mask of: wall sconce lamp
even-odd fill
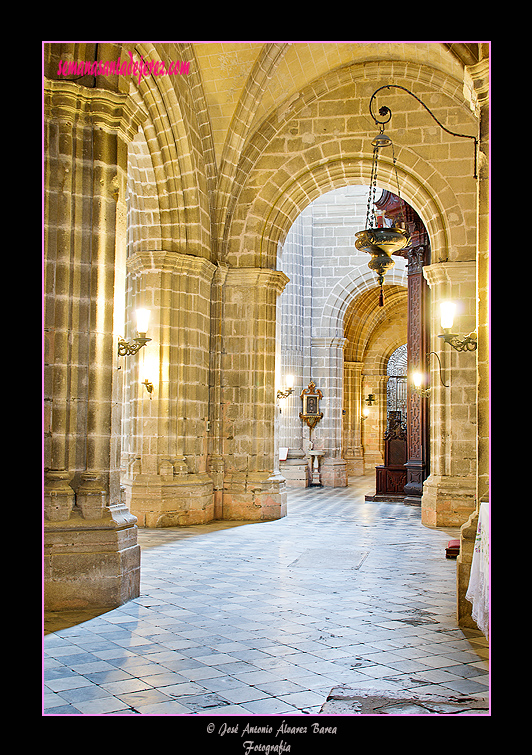
[[[283,390],[277,390],[277,399],[284,399],[291,395],[293,391],[294,381],[294,376],[289,374],[286,378],[286,390],[282,391]]]
[[[367,406],[371,406],[377,403],[376,399],[374,394],[371,393],[364,399],[367,405]]]
[[[369,407],[367,406],[363,408],[361,420],[363,421],[367,419],[370,413]]]
[[[478,346],[476,333],[473,331],[465,336],[461,336],[451,332],[453,326],[456,304],[452,302],[446,301],[440,303],[441,321],[441,326],[444,332],[437,337],[442,339],[453,348],[458,351],[472,351],[476,350]]]
[[[428,397],[431,392],[431,387],[423,388],[424,379],[424,375],[419,372],[414,372],[412,376],[413,388],[412,387],[413,392],[422,397]]]
[[[424,388],[423,385],[425,381],[425,375],[420,372],[414,372],[412,375],[412,391],[422,397],[428,397],[431,392],[431,387]],[[442,368],[441,361],[438,354],[433,351],[427,354],[427,358],[433,355],[437,358],[439,365],[439,370],[440,382],[444,387],[449,388],[449,386],[444,381],[442,375]]]
[[[118,343],[118,356],[135,355],[142,347],[152,339],[146,337],[150,315],[150,310],[146,309],[138,309],[136,312],[138,336],[134,339],[134,343],[127,342],[124,338],[120,337]]]
[[[145,386],[147,391],[150,395],[150,399],[152,398],[151,393],[152,395],[153,389],[154,387],[152,382],[151,382],[146,378],[141,384]]]

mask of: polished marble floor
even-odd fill
[[[341,685],[377,691],[411,691],[426,695],[488,696],[488,642],[479,631],[459,628],[455,616],[455,561],[445,558],[445,546],[458,530],[428,529],[420,523],[420,509],[395,503],[365,502],[364,493],[373,491],[373,478],[356,478],[348,488],[309,488],[289,491],[288,516],[275,522],[255,523],[216,522],[206,526],[139,531],[142,559],[141,597],[99,615],[76,612],[45,616],[43,713],[47,715],[205,715],[213,716],[300,715],[317,714],[332,688]]]

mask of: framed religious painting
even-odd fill
[[[306,389],[303,389],[300,395],[302,402],[302,410],[299,415],[300,418],[311,428],[312,428],[320,421],[324,414],[320,410],[320,401],[323,397],[321,390],[316,388],[315,383],[311,381]]]

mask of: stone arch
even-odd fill
[[[238,169],[240,158],[245,147],[248,131],[255,117],[264,89],[286,52],[288,43],[270,43],[262,46],[261,50],[238,103],[228,136],[225,142],[221,159],[216,196],[217,203],[215,223],[222,228],[227,211],[227,206],[230,201],[235,173]]]
[[[335,188],[348,184],[355,184],[369,185],[371,177],[371,157],[365,157],[357,159],[340,157],[332,161],[311,166],[279,189],[278,199],[268,210],[261,227],[256,262],[257,266],[271,268],[275,266],[278,245],[283,243],[286,234],[296,218],[315,198]],[[397,173],[402,197],[418,212],[428,231],[435,260],[448,258],[450,255],[449,244],[451,233],[445,211],[437,196],[429,191],[426,185],[409,172],[399,163],[403,150],[399,150]],[[379,186],[397,194],[397,186],[395,168],[391,160],[384,158],[379,161]]]
[[[201,157],[200,138],[190,102],[192,95],[187,84],[183,82],[183,77],[147,76],[131,82],[130,94],[139,109],[146,114],[143,131],[151,164],[151,170],[155,184],[158,219],[158,236],[149,240],[151,248],[209,258],[211,253],[208,196],[204,161]],[[133,60],[162,61],[156,46],[146,43],[132,46]]]
[[[359,297],[363,293],[373,290],[377,291],[377,284],[374,272],[369,269],[356,268],[356,275],[349,273],[332,288],[324,308],[319,328],[324,332],[333,333],[339,337],[343,337],[346,315],[348,310]],[[389,300],[391,287],[407,287],[407,275],[405,270],[400,270],[395,267],[386,274],[385,293],[385,301]]]
[[[369,184],[371,171],[370,141],[375,132],[375,126],[369,114],[361,111],[376,88],[393,80],[421,93],[430,102],[435,97],[451,98],[454,121],[467,125],[471,132],[477,124],[469,103],[464,97],[462,83],[428,66],[397,61],[387,61],[344,66],[313,82],[264,121],[251,139],[236,171],[232,199],[228,206],[223,252],[224,260],[235,266],[254,266],[274,269],[277,249],[297,216],[312,200],[324,192],[347,183]],[[390,96],[392,112],[396,112],[400,135],[394,134],[396,163],[401,195],[420,215],[430,235],[433,251],[433,261],[473,258],[475,253],[475,227],[467,228],[467,221],[473,214],[476,190],[473,174],[473,150],[470,155],[471,175],[454,175],[453,166],[465,165],[463,140],[439,134],[438,128],[427,114],[428,123],[416,129],[409,129],[407,118],[412,111],[416,116],[420,107],[414,99],[405,94]],[[334,122],[320,126],[317,107],[334,96],[346,105],[339,129],[334,130]],[[397,181],[392,156],[382,155],[379,169],[379,185],[397,194]],[[298,150],[286,147],[304,113],[313,109],[307,119],[315,131],[303,133]]]

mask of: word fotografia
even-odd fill
[[[256,743],[253,741],[248,740],[243,743],[245,755],[250,755],[254,752],[258,752],[265,753],[265,755],[275,754],[276,755],[281,755],[284,753],[289,753],[291,750],[291,746],[282,740],[277,744],[273,745]]]
[[[94,76],[125,75],[138,77],[139,84],[143,76],[189,75],[190,62],[180,61],[171,61],[167,64],[160,60],[146,62],[141,55],[139,60],[133,60],[132,52],[128,51],[129,60],[107,61],[59,61],[57,76],[83,76],[90,75]]]

